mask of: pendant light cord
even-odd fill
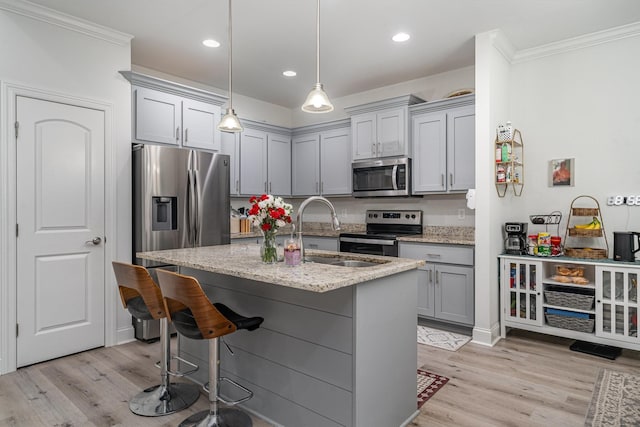
[[[319,83],[320,81],[320,0],[317,0],[317,29],[316,33],[317,37],[316,44],[316,49],[317,53],[316,60],[316,72],[317,78],[316,82]]]
[[[229,108],[232,109],[232,1],[230,0],[228,2],[228,11],[229,17],[228,21],[229,41],[229,52],[228,56],[229,56],[228,62],[229,70]]]

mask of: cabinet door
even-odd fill
[[[182,107],[183,133],[183,146],[191,148],[219,151],[221,147],[221,136],[217,126],[220,121],[220,107],[215,105],[188,99],[184,99]]]
[[[259,195],[267,192],[267,133],[245,128],[240,137],[240,193],[243,195]]]
[[[503,318],[509,321],[531,325],[542,326],[543,322],[542,309],[542,264],[539,262],[533,262],[510,259],[502,259],[501,281],[503,292]]]
[[[466,190],[471,188],[475,188],[475,107],[471,106],[454,110],[447,113],[447,172],[448,190],[453,191]]]
[[[337,252],[338,250],[338,239],[333,237],[304,236],[303,237],[303,245],[305,249],[311,249],[332,251]]]
[[[434,274],[435,290],[434,288],[435,314],[436,318],[469,325],[474,325],[474,291],[473,268],[448,265],[436,265]]]
[[[417,312],[419,316],[433,317],[435,316],[434,293],[434,265],[427,265],[418,269],[418,284],[417,307]]]
[[[319,195],[320,172],[319,168],[320,164],[319,155],[320,155],[319,144],[320,135],[316,133],[297,136],[292,141],[292,195],[297,196]],[[349,144],[346,148],[349,149]]]
[[[268,176],[268,193],[281,196],[287,196],[291,195],[291,140],[289,136],[274,134],[268,134],[268,152],[267,156],[268,162],[267,172]]]
[[[375,113],[366,113],[363,114],[352,116],[352,146],[353,160],[358,160],[376,157],[377,150],[376,123],[376,119],[377,117]]]
[[[446,113],[429,113],[412,117],[413,159],[412,181],[414,193],[446,192],[446,161],[447,157],[446,150]]]
[[[150,142],[179,145],[181,137],[181,98],[177,96],[154,90],[145,88],[135,88],[135,140],[143,142]]]
[[[226,154],[230,156],[230,195],[238,195],[240,190],[239,175],[239,134],[235,133],[221,132],[221,145],[220,149],[221,153]]]
[[[320,163],[321,186],[320,190],[323,195],[350,195],[352,192],[352,174],[350,140],[350,129],[337,129],[325,132],[320,135],[321,146],[320,151],[321,158]]]
[[[407,155],[406,148],[406,118],[405,109],[400,108],[385,111],[377,113],[377,126],[376,130],[377,142],[377,156],[380,157]]]
[[[640,270],[625,268],[615,268],[596,266],[596,336],[634,343],[638,343],[638,312],[639,308],[637,284]]]

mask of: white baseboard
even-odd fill
[[[472,342],[475,343],[488,346],[494,346],[500,339],[500,326],[497,321],[490,329],[474,327],[472,337]]]
[[[135,340],[134,331],[134,330],[133,326],[128,326],[124,328],[122,328],[117,330],[116,335],[116,345],[122,344],[133,341]]]

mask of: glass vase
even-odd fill
[[[277,231],[272,230],[268,231],[261,230],[263,235],[263,238],[261,243],[260,252],[262,262],[268,264],[272,264],[278,262],[278,257],[276,237]]]

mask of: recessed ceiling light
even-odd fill
[[[410,39],[410,35],[406,33],[402,33],[402,32],[393,36],[392,39],[395,42],[404,42]]]
[[[287,70],[282,73],[282,74],[287,77],[293,77],[297,75],[297,73],[295,71],[291,70]]]
[[[218,41],[211,39],[207,39],[202,41],[202,44],[207,47],[215,48],[220,46],[220,44]]]

